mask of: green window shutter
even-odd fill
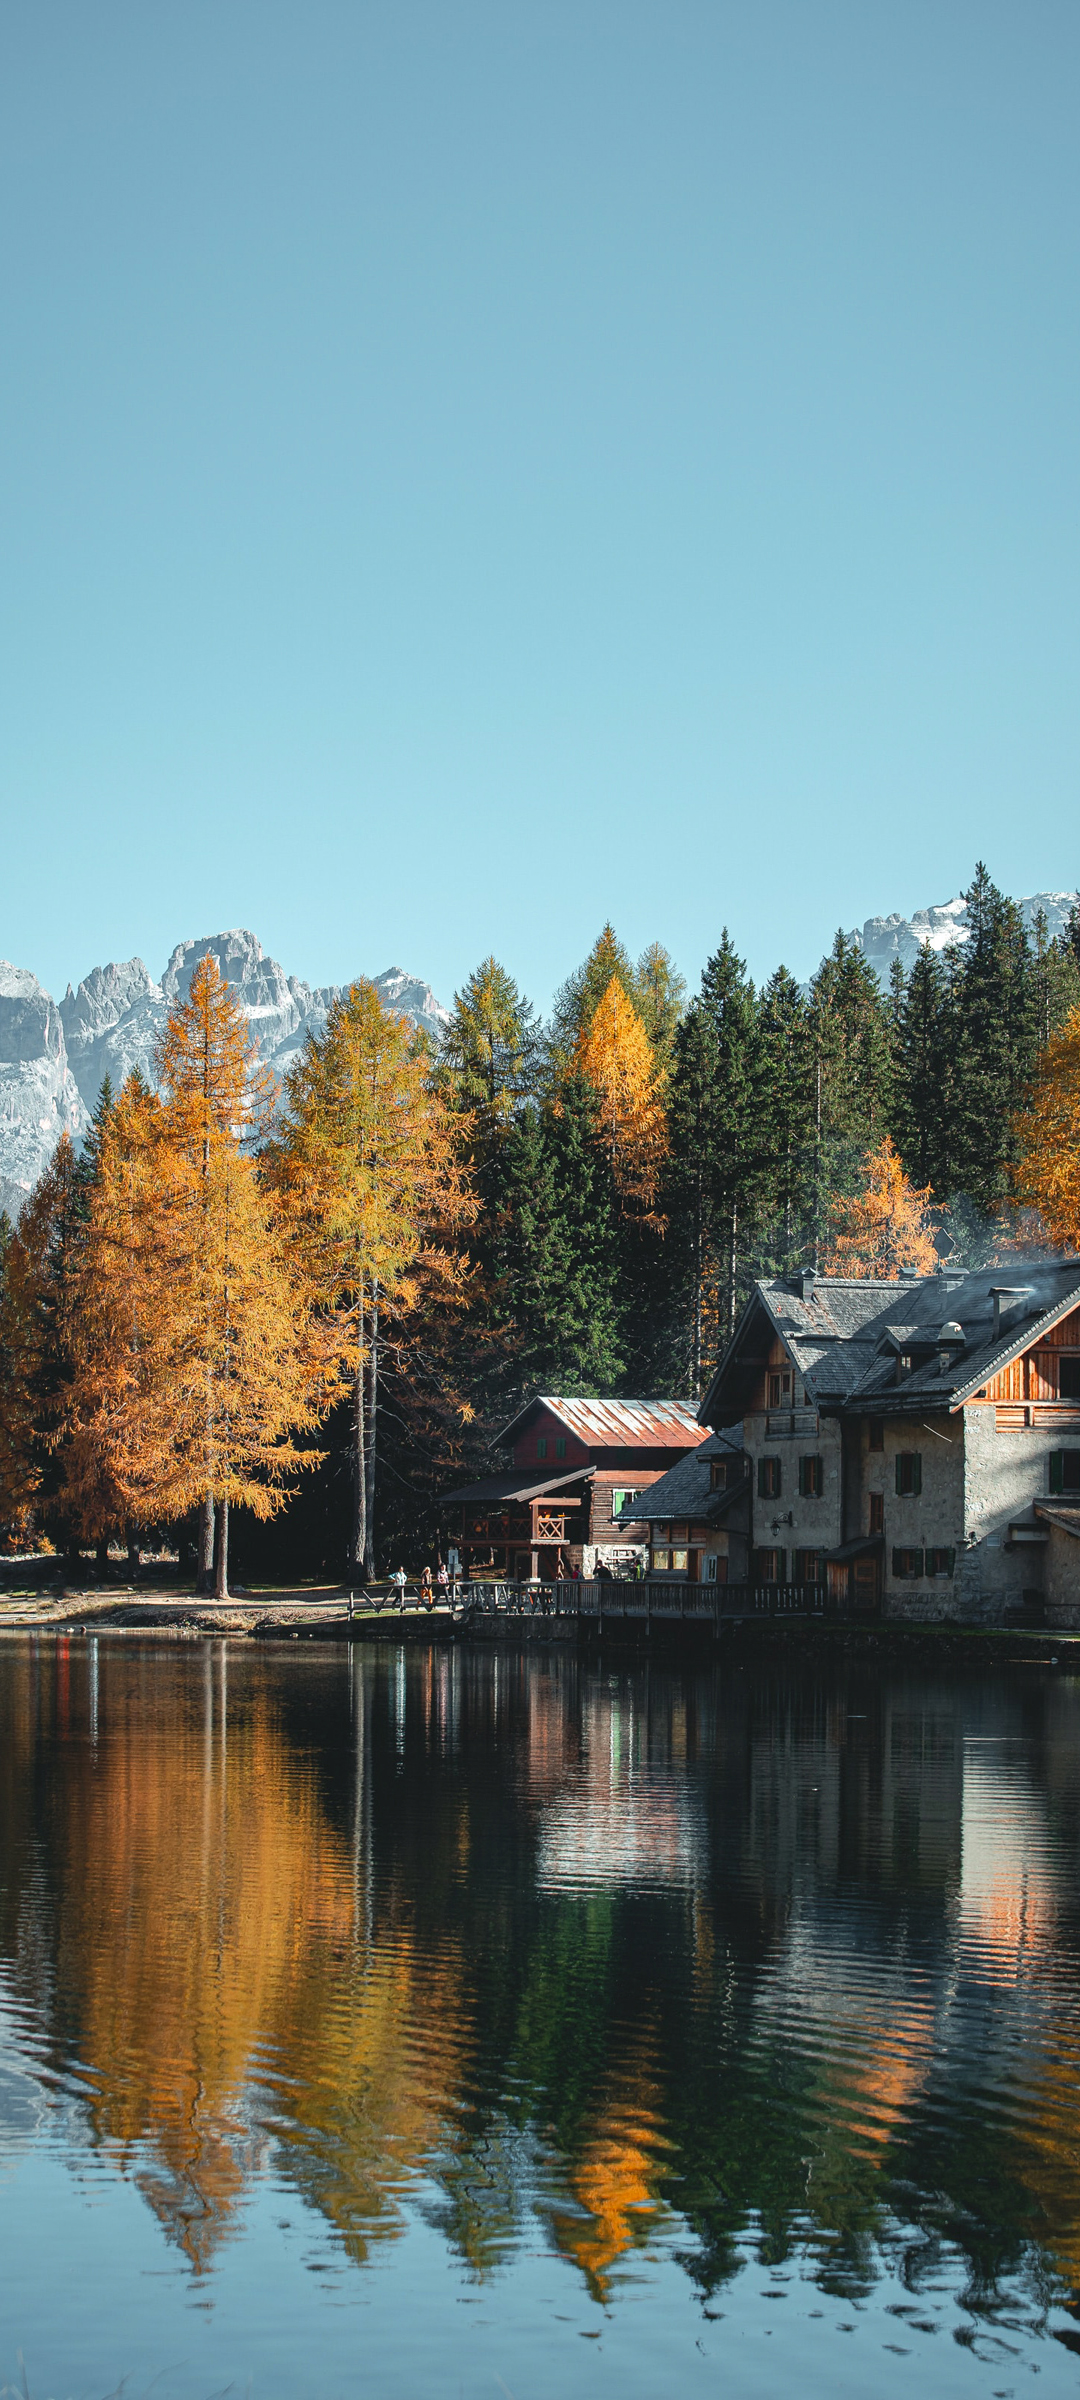
[[[1063,1492],[1063,1479],[1064,1455],[1061,1451],[1049,1454],[1049,1489],[1051,1494]]]
[[[956,1553],[954,1548],[949,1547],[946,1551],[947,1567],[947,1574],[951,1578],[954,1573]]]
[[[902,1473],[902,1459],[901,1454],[897,1454],[895,1461],[895,1487],[897,1496],[902,1496],[903,1492]],[[894,1573],[898,1572],[894,1562]]]
[[[894,1547],[892,1557],[892,1569],[893,1577],[897,1579],[901,1578],[904,1572],[902,1562],[903,1554],[899,1548]]]
[[[763,1498],[768,1496],[767,1487],[767,1461],[761,1457],[758,1462],[758,1496]],[[1058,1488],[1060,1489],[1060,1482]]]
[[[808,1471],[809,1463],[806,1458],[800,1458],[798,1464],[799,1469],[798,1486],[800,1496],[807,1496],[808,1486]]]
[[[921,1495],[921,1454],[915,1453],[913,1457],[913,1475],[912,1490],[914,1495]]]

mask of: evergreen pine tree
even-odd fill
[[[929,1186],[936,1196],[946,1197],[950,1187],[950,1130],[953,1090],[950,1026],[952,1014],[949,979],[940,954],[923,943],[908,979],[901,1012],[895,1060],[895,1078],[891,1118],[893,1134],[907,1173],[919,1187]]]
[[[538,1387],[590,1393],[607,1391],[619,1382],[624,1362],[619,1291],[619,1240],[612,1170],[595,1138],[596,1097],[581,1077],[567,1078],[556,1105],[526,1107],[506,1143],[501,1216],[493,1243],[495,1293],[513,1350],[518,1394],[522,1397]]]
[[[703,971],[700,991],[678,1029],[669,1103],[672,1155],[669,1183],[673,1237],[685,1265],[690,1392],[699,1395],[705,1358],[723,1343],[735,1322],[740,1256],[754,1230],[760,1178],[759,1146],[755,1112],[757,1013],[754,991],[725,927],[719,947]]]
[[[793,976],[783,965],[776,970],[761,994],[757,1015],[756,1094],[755,1105],[760,1162],[764,1224],[758,1253],[763,1271],[786,1271],[800,1260],[812,1235],[815,1155],[814,1148],[816,1083],[806,1002]]]
[[[950,1034],[953,1100],[950,1116],[949,1197],[962,1194],[988,1217],[996,1214],[1009,1190],[1009,1162],[1016,1155],[1011,1123],[1021,1108],[1033,1072],[1038,1043],[1037,992],[1028,940],[1018,907],[997,889],[981,861],[966,894],[969,934],[952,966]]]

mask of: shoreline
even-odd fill
[[[653,1622],[650,1634],[642,1624],[497,1615],[476,1611],[466,1619],[444,1606],[400,1608],[396,1595],[381,1595],[349,1616],[349,1592],[340,1585],[246,1589],[221,1602],[171,1588],[61,1588],[15,1591],[0,1585],[0,1635],[52,1634],[70,1638],[104,1634],[164,1638],[299,1639],[333,1641],[455,1639],[514,1646],[616,1651],[646,1658],[654,1653],[704,1664],[707,1659],[732,1663],[741,1655],[784,1657],[838,1654],[866,1660],[1048,1668],[1080,1673],[1080,1631],[1035,1627],[979,1627],[954,1624],[810,1619],[732,1620],[719,1626]]]

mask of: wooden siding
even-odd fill
[[[984,1395],[987,1402],[1019,1404],[1028,1401],[1055,1401],[1057,1396],[1056,1362],[1045,1355],[1068,1349],[1080,1350],[1080,1310],[1075,1310],[1041,1336],[1033,1347],[1011,1362],[987,1382]]]

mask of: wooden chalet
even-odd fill
[[[591,1577],[602,1560],[615,1569],[645,1564],[648,1530],[627,1513],[633,1501],[677,1461],[700,1446],[702,1429],[689,1404],[662,1400],[607,1400],[543,1395],[530,1401],[496,1439],[496,1447],[510,1454],[506,1470],[446,1494],[440,1503],[440,1527],[447,1546],[455,1548],[468,1572],[500,1579],[552,1581],[575,1571]]]

